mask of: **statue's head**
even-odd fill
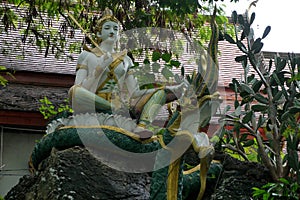
[[[116,38],[117,38],[119,34],[120,24],[119,20],[115,17],[114,17],[112,12],[110,9],[106,8],[103,12],[101,19],[99,19],[96,25],[95,29],[95,33],[100,40],[101,38],[101,41],[105,40],[109,37],[111,33],[115,34]]]

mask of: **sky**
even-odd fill
[[[253,26],[254,32],[256,37],[261,37],[266,26],[271,25],[271,31],[267,37],[263,41],[264,45],[263,50],[265,51],[282,52],[289,52],[300,53],[300,26],[299,19],[300,19],[296,13],[299,12],[300,4],[300,0],[259,0],[256,5],[256,7],[252,7],[251,12],[256,12],[256,17]],[[227,15],[231,15],[232,11],[236,10],[238,14],[243,14],[253,0],[239,0],[239,3],[230,3],[230,0],[224,0],[223,2],[219,1],[219,4],[225,4],[226,6],[225,10]]]

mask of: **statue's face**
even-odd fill
[[[116,42],[118,38],[119,34],[119,27],[118,23],[112,21],[108,21],[103,24],[101,32],[98,36],[101,37],[102,41],[108,40],[114,42]]]

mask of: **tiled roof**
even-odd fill
[[[12,30],[7,34],[4,32],[0,33],[0,66],[4,66],[10,69],[18,71],[31,71],[48,73],[69,74],[75,74],[75,67],[78,54],[75,53],[71,55],[67,52],[68,55],[61,55],[60,59],[56,59],[50,50],[46,58],[45,55],[45,50],[41,51],[35,46],[32,46],[28,43],[21,43],[21,35],[19,30]],[[220,56],[219,54],[220,75],[221,85],[228,85],[232,77],[240,77],[243,70],[240,64],[235,62],[234,58],[238,55],[240,55],[239,51],[236,46],[220,40],[219,45]],[[82,42],[84,37],[80,30],[76,30],[73,39],[66,36],[68,41],[67,47],[74,42]],[[191,72],[198,67],[189,64],[185,64],[186,68],[186,72]],[[184,55],[183,62],[187,63],[194,55]],[[59,29],[60,26],[58,22],[56,23],[52,22],[54,28]],[[27,38],[27,40],[36,40],[33,36],[32,38]],[[73,59],[68,58],[70,55]],[[0,30],[4,27],[0,27]]]
[[[20,34],[16,30],[12,30],[9,34],[3,33],[5,32],[0,33],[1,40],[0,41],[0,66],[4,66],[7,68],[18,71],[30,71],[50,73],[69,74],[74,74],[76,61],[78,54],[71,55],[74,59],[73,61],[65,55],[61,55],[60,59],[56,59],[54,54],[49,54],[45,58],[45,50],[41,51],[35,46],[31,46],[27,43],[22,43]],[[80,41],[79,37],[72,40]]]
[[[40,53],[35,47],[26,47],[25,54],[26,55],[24,59],[19,59],[22,55],[21,51],[17,49],[16,45],[10,45],[11,52],[7,54],[0,54],[0,66],[4,66],[10,69],[18,71],[28,71],[49,73],[68,74],[75,74],[76,60],[79,54],[73,54],[74,61],[65,61],[66,57],[60,59],[56,59],[53,54],[49,54],[45,59],[44,53]],[[234,61],[236,56],[241,54],[237,48],[233,45],[229,44],[225,41],[220,41],[219,46],[220,55],[219,56],[220,80],[223,85],[228,85],[232,78],[234,77],[238,78],[242,75],[243,71],[241,64]],[[10,36],[5,36],[7,37],[0,41],[0,51],[3,51],[3,48],[8,48],[2,43]],[[196,66],[186,65],[186,71],[190,72],[197,68]]]

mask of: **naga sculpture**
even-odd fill
[[[119,36],[120,24],[108,8],[103,13],[95,28],[97,41],[92,41],[95,47],[91,48],[84,46],[84,50],[78,57],[75,83],[69,92],[74,112],[72,116],[59,118],[49,123],[46,135],[37,143],[31,156],[31,160],[34,168],[38,167],[39,163],[49,155],[52,148],[67,148],[77,145],[85,145],[93,153],[110,164],[120,162],[126,171],[135,172],[151,171],[145,168],[153,169],[150,193],[152,199],[165,199],[169,200],[186,198],[193,185],[200,187],[197,199],[202,199],[206,185],[206,180],[214,152],[214,148],[210,145],[206,134],[198,131],[199,128],[207,125],[214,110],[213,101],[220,102],[219,95],[217,91],[218,76],[217,53],[218,29],[215,20],[216,8],[211,21],[212,34],[205,59],[210,56],[212,58],[207,60],[206,65],[200,65],[198,71],[193,74],[189,81],[183,81],[179,84],[170,86],[166,85],[157,88],[141,90],[130,67],[134,65],[126,50],[119,52],[115,52],[115,46]],[[180,109],[175,110],[171,115],[167,125],[158,134],[148,129],[163,105],[176,100],[180,101]],[[189,148],[194,148],[200,159],[200,165],[188,171],[183,171],[184,165],[184,158],[183,153]],[[151,155],[146,158],[150,160],[150,165],[146,162],[139,165],[139,169],[127,165],[134,156],[129,153]],[[132,119],[127,116],[117,115],[124,107],[129,108]],[[210,113],[199,118],[199,112]],[[220,168],[216,166],[214,173],[220,173]],[[192,124],[196,118],[199,122],[196,125]],[[186,97],[190,92],[192,96]],[[112,158],[112,154],[117,158]]]

